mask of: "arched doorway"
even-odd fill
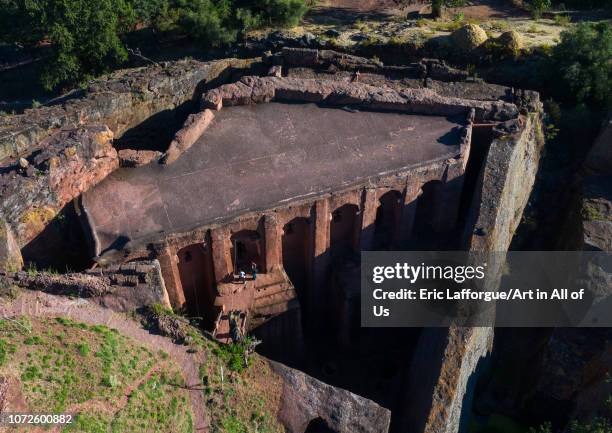
[[[358,235],[358,220],[357,216],[358,212],[358,207],[353,204],[346,204],[332,212],[332,218],[330,230],[330,245],[331,255],[334,259],[351,256],[355,251],[356,240]]]
[[[376,215],[375,225],[374,244],[375,249],[385,249],[389,248],[393,245],[400,222],[401,215],[402,197],[401,193],[395,190],[391,190],[380,197]]]
[[[187,313],[191,316],[203,318],[204,326],[208,328],[215,320],[216,313],[214,305],[215,293],[215,285],[214,272],[211,251],[202,243],[187,246],[178,251],[177,255],[178,259],[178,266],[181,283],[185,297]]]
[[[305,288],[308,286],[309,266],[309,261],[311,246],[311,227],[308,218],[298,217],[293,219],[283,227],[282,242],[282,256],[284,268],[301,298]]]
[[[231,236],[232,248],[231,246],[232,261],[235,274],[243,270],[248,273],[251,268],[253,261],[257,266],[260,272],[264,272],[265,268],[265,251],[264,253],[262,238],[257,231],[249,230],[241,230]]]
[[[337,433],[335,430],[331,429],[328,425],[323,419],[319,417],[320,418],[313,419],[308,425],[304,433]]]

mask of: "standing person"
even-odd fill
[[[255,281],[257,276],[257,266],[255,262],[252,262],[251,264],[251,268],[252,280]]]

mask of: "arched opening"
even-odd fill
[[[320,418],[313,419],[308,425],[304,433],[337,433],[335,430],[331,429],[328,425],[323,419],[319,417]]]
[[[211,327],[216,317],[216,313],[214,305],[215,293],[215,283],[212,256],[209,250],[203,243],[188,245],[177,252],[178,261],[178,266],[181,283],[185,297],[187,313],[192,316],[203,318],[203,325],[207,328]]]
[[[250,271],[252,262],[256,264],[260,272],[264,272],[265,268],[265,254],[262,239],[260,235],[257,231],[247,230],[241,230],[231,236],[232,248],[231,246],[232,261],[235,274],[243,270],[248,273]]]
[[[356,239],[358,235],[358,226],[357,221],[358,207],[353,204],[346,204],[333,211],[330,232],[330,247],[332,258],[336,259],[352,255],[355,251]]]
[[[298,217],[293,219],[283,227],[282,242],[282,255],[284,268],[291,281],[298,291],[301,298],[304,290],[308,284],[310,248],[311,244],[311,228],[308,218]]]
[[[389,248],[393,245],[400,222],[401,214],[402,196],[400,192],[392,190],[380,197],[376,215],[375,225],[374,244],[374,249],[385,249]]]

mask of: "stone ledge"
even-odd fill
[[[144,306],[159,303],[169,306],[168,298],[161,274],[159,263],[157,260],[128,263],[103,269],[90,270],[80,273],[61,274],[18,272],[0,275],[0,279],[9,284],[32,290],[38,290],[55,295],[74,296],[89,298],[103,306],[122,312],[132,312],[136,309]]]

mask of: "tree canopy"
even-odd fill
[[[97,0],[0,0],[0,42],[17,44],[27,47],[46,45],[50,47],[52,54],[41,77],[44,85],[49,90],[64,84],[72,84],[110,70],[125,62],[128,55],[124,41],[124,36],[136,28],[150,26],[162,32],[173,31],[185,34],[207,47],[221,46],[233,42],[246,30],[267,25],[295,26],[307,10],[305,0]]]

